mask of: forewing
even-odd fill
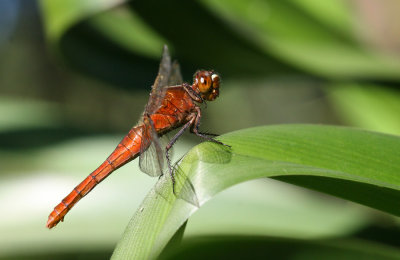
[[[167,87],[168,87],[168,83],[172,68],[170,55],[168,49],[167,45],[164,45],[162,57],[159,68],[158,74],[153,85],[148,102],[145,109],[145,114],[150,115],[157,111],[161,104],[165,95]]]
[[[182,77],[179,63],[175,60],[172,64],[172,66],[170,75],[168,83],[168,86],[182,85],[183,81]]]
[[[139,165],[140,169],[145,173],[153,177],[162,175],[167,164],[165,154],[165,144],[161,143],[156,132],[154,128],[154,124],[149,117],[144,117],[144,128],[142,137],[142,141],[140,150]]]

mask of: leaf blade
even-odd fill
[[[247,129],[230,133],[221,137],[222,141],[232,146],[231,156],[228,161],[225,155],[227,151],[214,144],[204,143],[193,148],[183,160],[180,165],[189,178],[195,189],[200,205],[204,203],[217,193],[235,184],[252,179],[267,177],[273,177],[307,187],[313,183],[313,178],[325,178],[328,187],[335,183],[330,180],[340,180],[329,190],[321,184],[319,190],[331,194],[378,208],[380,201],[385,200],[385,205],[379,208],[393,214],[399,215],[397,199],[390,200],[391,196],[400,197],[400,184],[398,160],[400,156],[400,137],[349,128],[330,126],[304,125],[280,125]],[[198,208],[172,196],[166,200],[152,191],[143,202],[142,207],[147,207],[149,219],[137,212],[130,222],[122,240],[118,244],[113,255],[113,259],[132,258],[157,257],[176,231]],[[344,189],[347,183],[356,184],[361,183],[363,194],[366,200],[360,201],[359,189]],[[292,178],[303,178],[303,183],[297,180]],[[134,232],[136,227],[141,232]]]

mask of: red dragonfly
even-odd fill
[[[115,170],[139,156],[139,165],[141,170],[151,176],[161,176],[167,164],[173,186],[175,182],[168,151],[188,127],[191,132],[200,137],[219,144],[224,144],[212,138],[213,134],[203,133],[199,131],[201,112],[199,104],[215,100],[219,95],[220,77],[213,71],[199,70],[194,75],[194,81],[192,85],[182,82],[179,66],[177,62],[172,63],[167,46],[164,47],[158,74],[152,87],[149,100],[139,123],[130,130],[107,159],[58,204],[50,214],[46,226],[51,229],[58,224],[75,204]],[[173,130],[181,128],[164,148],[160,142],[160,137]]]

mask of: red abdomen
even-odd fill
[[[49,216],[46,227],[50,228],[54,227],[58,222],[63,221],[64,217],[73,206],[82,198],[87,194],[99,183],[103,180],[115,170],[134,159],[139,155],[142,138],[143,126],[141,125],[132,128],[128,134],[123,139],[108,158],[94,171],[84,180],[77,186],[73,189],[71,193],[62,200],[54,209]]]
[[[99,183],[103,180],[115,170],[137,157],[140,153],[142,138],[152,138],[147,134],[143,137],[145,125],[140,125],[133,127],[118,145],[109,157],[94,171],[90,175],[71,191],[71,193],[62,200],[54,209],[49,216],[47,224],[47,228],[51,228],[58,224],[73,206],[82,198],[86,195]],[[187,122],[187,117],[192,111],[195,105],[190,97],[184,89],[180,86],[168,88],[161,107],[154,114],[150,115],[157,133],[160,135],[179,127]],[[152,142],[149,140],[151,142],[143,142],[148,145]]]

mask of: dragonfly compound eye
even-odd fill
[[[202,93],[207,93],[210,89],[212,85],[212,80],[210,76],[208,75],[201,75],[198,82],[199,91]]]
[[[220,80],[219,75],[212,72],[210,77],[212,84],[212,86],[208,91],[205,98],[209,101],[215,100],[219,95],[219,90]]]
[[[195,83],[197,86],[198,90],[201,94],[202,98],[208,101],[211,101],[218,97],[219,93],[219,89],[220,79],[218,75],[212,71],[198,71],[195,75]]]
[[[211,75],[212,85],[213,89],[219,89],[220,79],[218,74],[214,73]]]

